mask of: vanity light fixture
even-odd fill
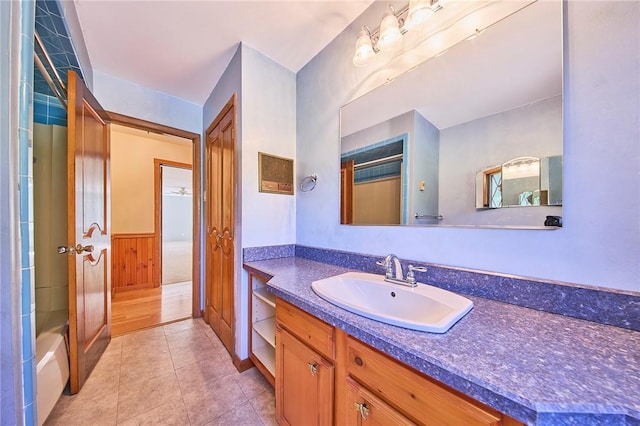
[[[379,52],[392,52],[397,50],[402,46],[403,36],[407,31],[417,29],[422,25],[430,20],[437,11],[441,10],[446,0],[410,0],[409,4],[397,13],[392,5],[388,5],[382,19],[379,27],[372,32],[365,25],[360,32],[356,42],[355,53],[353,59],[354,66],[365,66],[370,64]]]

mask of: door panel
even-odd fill
[[[68,73],[68,159],[67,166],[69,271],[69,303],[70,383],[71,393],[78,393],[110,341],[110,287],[110,240],[109,217],[110,208],[109,191],[109,136],[105,113],[81,80],[72,72]]]
[[[234,137],[235,115],[235,97],[223,109],[207,131],[206,146],[206,176],[205,189],[207,194],[206,205],[206,223],[205,284],[205,319],[220,338],[230,354],[234,355],[234,308],[235,270],[234,263],[235,241],[234,223],[235,213],[235,141]]]
[[[350,160],[345,162],[341,163],[341,175],[340,222],[342,224],[352,224],[353,222],[354,176],[354,160]]]

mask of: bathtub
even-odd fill
[[[37,386],[36,398],[37,402],[38,424],[42,425],[52,410],[65,388],[69,378],[69,363],[65,337],[67,326],[66,321],[59,320],[51,322],[48,329],[41,332],[36,338]]]

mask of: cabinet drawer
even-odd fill
[[[283,300],[279,298],[276,301],[276,321],[299,339],[326,357],[331,360],[335,360],[335,341],[334,328],[330,325],[316,318]]]
[[[346,363],[347,373],[361,383],[375,395],[403,413],[417,423],[433,425],[463,425],[467,426],[476,425],[501,425],[502,414],[453,390],[406,367],[349,336],[347,340]]]
[[[347,390],[346,407],[347,419],[346,426],[365,426],[388,425],[413,426],[416,424],[410,420],[384,402],[359,384],[350,377],[347,377]]]

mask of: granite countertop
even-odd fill
[[[549,425],[609,425],[640,424],[640,332],[595,323],[471,296],[475,307],[445,334],[435,334],[410,330],[371,320],[349,312],[325,301],[315,294],[311,287],[312,281],[350,271],[346,268],[295,257],[245,262],[245,268],[271,276],[267,286],[274,294],[422,372],[492,407],[528,424]]]

